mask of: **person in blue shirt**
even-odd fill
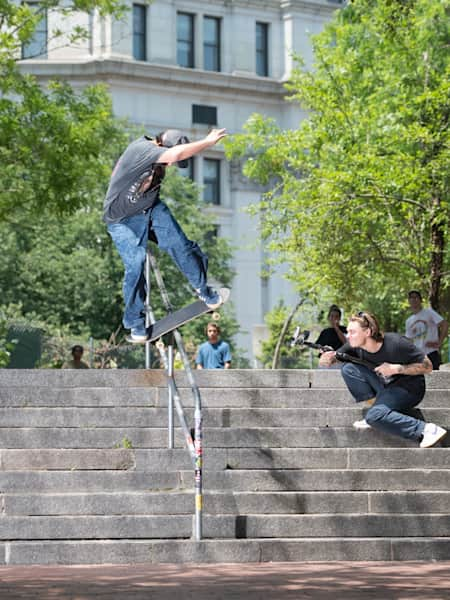
[[[207,341],[200,345],[196,359],[197,369],[229,369],[231,366],[231,356],[229,344],[227,342],[220,340],[220,328],[215,322],[209,322],[206,328]]]

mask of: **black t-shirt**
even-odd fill
[[[412,342],[402,335],[395,333],[385,333],[382,345],[379,351],[373,353],[360,348],[353,348],[348,342],[339,348],[340,351],[348,353],[363,359],[371,363],[376,367],[384,363],[391,363],[404,365],[424,362],[425,354],[415,346]],[[422,398],[425,392],[425,379],[423,375],[406,375],[398,374],[391,377],[387,387],[394,386],[402,387]]]
[[[342,342],[339,337],[337,333],[333,327],[329,327],[322,330],[316,342],[318,344],[325,346],[331,346],[335,350],[339,349],[342,345]],[[347,329],[343,326],[339,326],[340,331],[344,334],[347,334]]]
[[[116,223],[127,217],[144,212],[156,203],[159,197],[160,185],[164,175],[164,167],[157,165],[159,158],[168,149],[156,145],[148,136],[143,136],[129,145],[116,163],[111,178],[104,203],[104,211],[103,218],[106,223]],[[150,186],[145,192],[141,191],[142,185],[151,178]]]

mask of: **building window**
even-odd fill
[[[213,106],[201,105],[192,104],[192,123],[196,124],[217,125],[217,107]]]
[[[269,27],[267,23],[256,22],[256,71],[257,75],[266,77],[269,75],[268,54],[268,33]]]
[[[47,9],[41,7],[38,2],[28,2],[27,4],[33,12],[38,12],[41,14],[41,18],[37,25],[32,37],[29,42],[22,45],[22,59],[26,59],[44,57],[47,53],[48,30],[47,19]]]
[[[203,159],[203,181],[204,189],[203,198],[205,202],[216,205],[220,205],[221,201],[220,194],[220,160],[212,159]]]
[[[221,71],[220,56],[220,19],[212,17],[204,17],[203,30],[203,42],[204,64],[204,69],[210,71]]]
[[[146,60],[147,35],[146,18],[146,6],[139,4],[133,4],[133,55],[134,59],[144,61]]]
[[[192,181],[194,181],[194,157],[191,157],[188,161],[188,166],[185,168],[179,168],[179,172],[183,177],[187,177],[188,178]]]
[[[187,13],[177,13],[177,65],[188,68],[194,68],[194,15]]]

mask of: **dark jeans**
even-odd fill
[[[108,225],[108,230],[118,250],[124,264],[125,270],[123,285],[123,292],[125,307],[123,319],[123,326],[128,329],[142,326],[145,321],[144,307],[146,294],[146,285],[144,271],[147,244],[149,238],[157,242],[158,246],[169,254],[195,290],[206,286],[208,259],[196,243],[188,240],[186,236],[168,208],[164,203],[158,202],[146,213],[142,213],[125,219],[120,222]]]
[[[358,403],[376,397],[375,403],[368,410],[364,419],[374,428],[393,435],[397,435],[408,439],[421,440],[425,424],[423,420],[418,419],[406,414],[422,400],[422,393],[416,394],[397,385],[386,387],[377,374],[364,366],[351,363],[345,363],[341,371],[345,382],[350,392]]]
[[[433,370],[439,370],[440,365],[441,363],[441,359],[440,352],[436,350],[428,354],[427,355],[430,360],[431,361],[433,366]]]

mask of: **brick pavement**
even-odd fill
[[[448,600],[450,596],[450,561],[442,562],[349,562],[180,565],[154,564],[147,565],[57,566],[0,566],[0,600],[110,600],[238,600],[367,600]]]

